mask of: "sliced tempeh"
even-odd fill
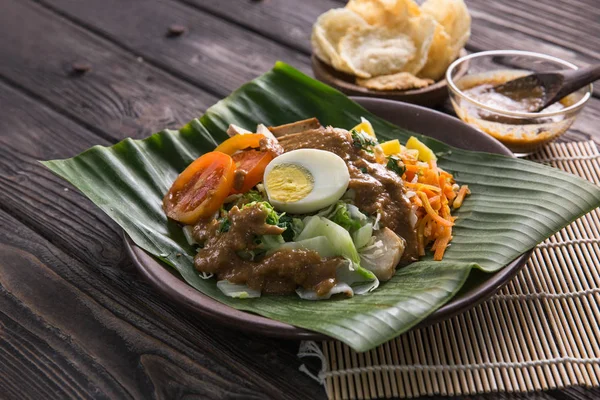
[[[290,134],[302,132],[308,130],[321,128],[321,125],[317,118],[314,117],[309,119],[298,121],[291,123],[274,127],[269,127],[269,130],[273,133],[275,137],[279,137]]]

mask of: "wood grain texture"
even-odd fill
[[[239,0],[177,0],[186,4],[252,30],[264,36],[285,44],[307,55],[312,52],[310,41],[312,26],[319,15],[327,10],[342,6],[337,0],[304,0],[300,1],[278,0],[259,1]],[[235,8],[240,12],[231,12]]]
[[[29,92],[32,96],[113,142],[126,137],[145,137],[166,127],[178,127],[193,118],[202,114],[205,109],[216,102],[217,98],[182,81],[140,60],[135,56],[40,7],[28,1],[2,0],[0,18],[2,29],[0,76],[4,80]],[[72,75],[72,63],[82,60],[89,63],[93,69],[84,75]],[[70,155],[77,153],[75,148]]]
[[[572,50],[568,58],[576,57],[583,63],[597,62],[600,58],[600,43],[592,38],[600,36],[600,24],[589,22],[594,21],[600,21],[600,8],[592,7],[581,2],[567,2],[537,1],[533,9],[531,2],[524,0],[509,0],[501,2],[487,2],[483,0],[466,0],[471,11],[475,12],[475,17],[494,22],[518,32],[525,33],[528,37],[526,45],[540,41],[550,43],[563,49],[563,54],[567,55],[568,50]],[[512,46],[520,44],[512,42]],[[507,36],[508,41],[512,36]]]
[[[130,277],[121,276],[129,290],[123,291],[116,287],[115,282],[107,282],[96,273],[94,265],[82,265],[0,210],[0,255],[0,364],[6,370],[1,379],[17,395],[2,397],[19,399],[60,398],[135,398],[140,399],[184,397],[209,398],[279,398],[296,399],[324,397],[319,386],[298,373],[294,346],[213,328],[170,306]]]
[[[11,118],[1,121],[0,182],[5,189],[0,197],[0,206],[39,233],[35,233],[5,212],[0,210],[0,365],[7,370],[0,380],[0,387],[14,387],[15,395],[8,398],[44,398],[43,393],[50,393],[52,398],[170,398],[194,395],[200,398],[317,398],[324,396],[318,384],[297,372],[296,344],[255,337],[213,326],[162,299],[133,273],[129,260],[125,257],[119,228],[81,195],[73,191],[64,191],[65,184],[52,176],[34,159],[69,150],[59,145],[71,139],[75,146],[87,146],[86,141],[103,142],[100,138],[9,88],[1,87],[0,108],[11,104]],[[42,140],[49,133],[40,123],[55,129],[52,143]],[[302,382],[302,388],[295,388],[296,382]],[[23,143],[36,144],[25,149]]]
[[[180,3],[169,0],[132,0],[125,2],[118,0],[40,0],[40,3],[57,10],[75,21],[116,42],[147,60],[182,77],[200,87],[222,96],[226,95],[244,83],[269,70],[277,60],[284,61],[305,72],[311,71],[309,61],[306,56],[238,26]],[[188,28],[187,34],[174,38],[166,35],[169,26],[175,22]]]

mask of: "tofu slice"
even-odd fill
[[[249,131],[234,124],[230,124],[227,130],[227,132],[228,136],[232,137],[239,134],[248,134],[253,133]]]
[[[406,241],[390,229],[386,227],[375,232],[375,239],[382,242],[383,248],[375,251],[377,254],[376,258],[366,253],[361,254],[361,265],[375,274],[380,281],[387,281],[395,274],[396,268],[405,249]]]

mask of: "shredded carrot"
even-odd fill
[[[417,173],[422,168],[417,165],[411,164],[405,164],[405,167],[406,171]]]
[[[451,227],[453,224],[452,222],[441,217],[432,207],[425,193],[419,191],[417,194],[421,200],[426,211],[429,216],[439,224],[443,226]]]
[[[441,261],[451,238],[451,229],[448,228],[444,230],[444,234],[437,239],[435,243],[435,247],[434,260],[437,261]]]
[[[429,201],[432,208],[437,211],[441,208],[441,200],[439,195],[428,198],[430,199],[429,200]]]
[[[425,255],[425,228],[430,218],[427,214],[418,224],[417,227],[418,251],[420,256],[421,256]]]
[[[407,187],[412,188],[416,190],[429,190],[436,193],[440,193],[441,191],[440,187],[419,183],[414,183],[406,182],[405,185]]]
[[[415,204],[419,207],[423,207],[423,203],[420,198],[416,195],[411,198],[412,199],[414,204]]]
[[[419,161],[416,154],[410,150],[403,148],[397,155],[405,165],[405,172],[402,177],[406,188],[415,194],[410,197],[410,202],[415,211],[417,219],[416,232],[417,230],[418,250],[420,255],[425,255],[428,248],[434,251],[434,260],[441,260],[452,238],[452,227],[456,219],[451,214],[451,209],[458,209],[470,192],[466,186],[459,187],[456,183],[452,174],[439,167],[436,160],[430,160],[426,162]]]
[[[453,202],[453,208],[456,209],[460,208],[463,202],[466,195],[471,193],[467,185],[462,185],[464,186],[461,186],[457,195]]]

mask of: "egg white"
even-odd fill
[[[332,204],[341,198],[347,189],[350,177],[346,163],[337,155],[331,152],[315,149],[298,149],[283,154],[273,159],[265,169],[263,180],[269,201],[277,210],[293,214],[302,214],[314,212]],[[313,188],[306,196],[296,201],[283,201],[275,199],[269,194],[269,189],[266,183],[268,175],[275,167],[287,164],[296,165],[306,169],[313,177]]]

